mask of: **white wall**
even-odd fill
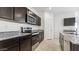
[[[40,26],[31,25],[27,24],[22,24],[18,23],[8,22],[0,20],[0,32],[9,31],[17,31],[21,29],[19,28],[23,26],[26,27],[32,27],[34,31],[35,30],[42,29],[44,28],[44,25]],[[43,22],[44,20],[43,15],[44,14],[37,11],[31,7],[28,8],[30,9],[35,13],[41,17],[42,22],[41,20],[42,23],[43,24],[42,20]],[[2,19],[1,17],[0,19]]]
[[[53,17],[53,13],[49,12],[51,11],[46,11],[48,12],[45,12],[45,18],[44,23],[45,21],[44,25],[45,24],[44,30],[45,32],[45,36],[44,34],[45,39],[53,39],[54,35],[53,32],[54,34],[54,28]]]
[[[76,11],[75,14],[76,20],[76,24],[78,25],[75,26],[77,30],[77,34],[79,34],[79,11]]]
[[[54,39],[59,39],[59,32],[63,32],[64,29],[74,29],[74,27],[72,26],[63,26],[63,22],[64,18],[73,17],[75,17],[75,13],[73,12],[67,12],[63,13],[55,14],[54,17],[55,22],[54,23],[55,27],[54,25]]]

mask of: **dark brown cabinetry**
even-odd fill
[[[14,19],[17,23],[18,22],[24,23],[25,21],[25,19],[27,11],[25,7],[14,7]]]
[[[70,51],[79,51],[79,45],[75,44],[72,44],[70,41]]]
[[[31,34],[29,35],[20,36],[8,39],[0,41],[0,51],[32,51],[32,46],[35,47],[34,45],[37,43],[38,43],[37,47],[39,44],[40,42],[41,44],[41,42],[44,38],[44,32],[42,31],[40,32],[38,33],[40,34],[32,35]]]
[[[13,39],[9,39],[1,41],[0,42],[0,51],[19,51],[19,38],[11,38]]]
[[[0,51],[31,51],[32,49],[31,39],[31,35],[27,35],[29,36],[25,36],[13,38],[1,41],[0,42]]]
[[[31,41],[32,43],[31,39],[32,40],[31,36],[22,36],[24,37],[20,37],[20,51],[31,51],[32,49],[32,44]]]
[[[9,20],[13,19],[13,7],[0,7],[0,17],[2,18],[9,19]]]
[[[41,43],[43,41],[44,37],[44,31],[43,31],[39,32],[39,33],[40,34],[32,35],[32,46],[38,42]]]
[[[39,42],[39,34],[37,35],[33,35],[32,38],[32,46],[38,42]]]
[[[40,34],[32,35],[32,50],[34,51],[43,40],[44,38],[44,31],[42,31],[40,32],[38,33]]]
[[[43,41],[44,37],[44,31],[41,31],[39,34],[39,43],[41,43]]]
[[[32,11],[25,7],[0,7],[0,18],[9,19],[10,20],[14,20],[14,22],[21,23],[28,23],[33,25],[37,25],[40,26],[41,24],[41,18],[34,13]]]

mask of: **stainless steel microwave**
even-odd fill
[[[35,25],[37,24],[37,17],[32,11],[28,10],[27,11],[26,20],[25,21],[30,24]]]

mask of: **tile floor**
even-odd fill
[[[36,51],[61,51],[59,43],[59,41],[55,39],[56,40],[45,40],[41,42],[39,46],[34,50]]]

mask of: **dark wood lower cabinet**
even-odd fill
[[[39,33],[39,43],[41,43],[44,39],[44,31],[43,31]]]
[[[13,38],[1,41],[0,42],[0,51],[31,51],[32,49],[31,36],[30,34],[29,36],[25,36]]]
[[[39,34],[35,35],[32,36],[32,46],[38,42],[41,43],[43,41],[44,37],[44,31],[40,31],[42,32],[39,32]]]
[[[44,32],[39,33],[41,34],[33,35],[27,35],[19,37],[12,38],[0,41],[0,51],[32,51],[32,46],[38,42],[40,43],[44,38]]]
[[[70,41],[70,51],[79,51],[79,45],[75,44],[72,44]]]
[[[40,34],[32,35],[32,51],[34,51],[43,40],[44,38],[44,31],[42,31],[40,32],[38,33]]]
[[[32,38],[32,46],[38,42],[39,40],[39,35],[33,35]]]
[[[8,39],[6,40],[0,41],[0,51],[19,51],[19,38],[10,38],[12,39]]]
[[[9,50],[6,51],[19,51],[19,46],[17,45],[15,46],[13,46],[7,49]]]
[[[32,46],[31,39],[32,41],[31,36],[24,36],[20,38],[20,51],[31,51],[32,50]]]

